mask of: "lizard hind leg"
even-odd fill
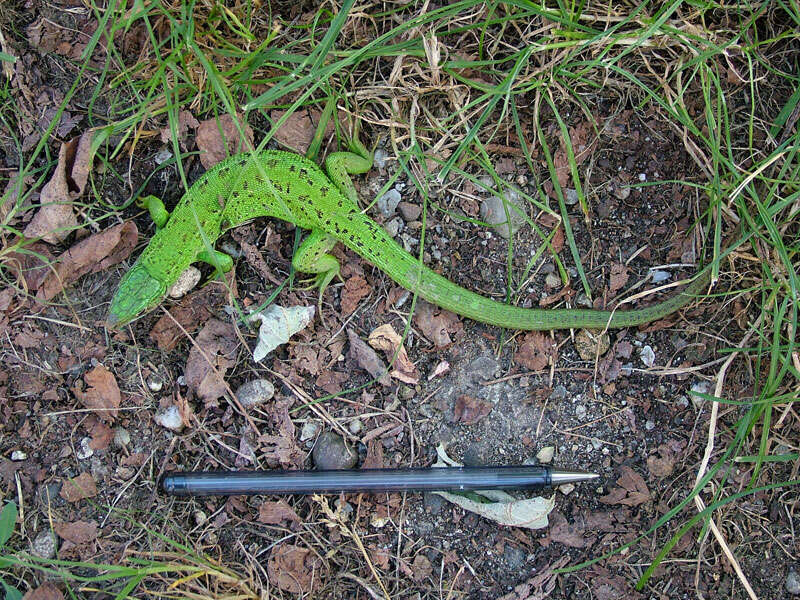
[[[157,230],[162,229],[166,224],[169,218],[169,213],[166,209],[161,199],[152,195],[137,198],[136,203],[140,208],[148,210],[150,216],[156,226]]]
[[[340,265],[338,259],[328,253],[336,243],[336,239],[321,231],[312,231],[296,251],[292,260],[293,267],[299,272],[310,273],[315,275],[312,279],[314,287],[319,287],[318,311],[322,320],[322,300],[325,289],[335,277],[339,276]]]
[[[373,162],[373,154],[355,137],[350,143],[350,152],[338,152],[330,154],[325,161],[325,169],[328,176],[338,189],[344,195],[356,206],[358,205],[358,195],[354,185],[349,175],[366,173],[371,169]]]

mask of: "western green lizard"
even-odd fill
[[[131,269],[123,277],[112,301],[107,323],[111,327],[119,327],[158,305],[182,272],[194,261],[209,262],[222,272],[233,267],[230,257],[211,248],[223,231],[258,217],[276,217],[311,231],[292,258],[296,271],[314,274],[321,293],[339,271],[339,261],[328,252],[339,241],[383,271],[399,284],[440,307],[477,321],[513,329],[546,330],[569,328],[613,328],[633,326],[659,319],[673,312],[704,292],[710,278],[710,268],[705,268],[680,293],[652,306],[631,310],[606,311],[582,309],[525,309],[496,302],[460,287],[426,267],[401,247],[377,224],[358,209],[356,190],[348,174],[366,173],[372,167],[372,156],[358,141],[350,144],[351,152],[335,152],[326,159],[325,172],[307,158],[288,152],[268,150],[257,155],[243,154],[226,159],[205,173],[188,191],[169,216],[160,200],[151,196],[144,201],[157,226],[157,232]]]

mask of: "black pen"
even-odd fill
[[[381,492],[457,491],[499,489],[533,489],[592,480],[600,475],[581,471],[531,465],[527,466],[498,466],[433,468],[294,471],[249,471],[182,472],[167,474],[162,481],[162,490],[169,494],[185,496],[276,494],[320,494],[364,492],[370,493]]]

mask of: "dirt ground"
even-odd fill
[[[566,575],[551,572],[601,556],[640,536],[692,490],[706,447],[711,405],[690,391],[711,394],[714,375],[757,308],[747,295],[714,296],[645,327],[609,331],[601,351],[581,332],[525,333],[480,324],[419,303],[403,343],[409,360],[397,362],[394,376],[375,383],[352,346],[386,325],[402,336],[412,300],[384,274],[353,253],[337,246],[344,282],[333,283],[323,297],[324,322],[318,318],[261,362],[251,359],[258,331],[236,321],[232,306],[259,307],[288,275],[297,232],[290,224],[261,219],[232,231],[217,246],[237,253],[234,277],[201,287],[155,311],[117,333],[104,328],[108,305],[119,281],[156,229],[133,204],[114,212],[87,205],[79,211],[84,218],[105,215],[56,244],[36,243],[49,257],[124,222],[135,222],[139,233],[122,262],[79,277],[43,306],[17,285],[0,292],[2,347],[0,372],[0,476],[4,497],[23,508],[14,550],[37,552],[33,541],[54,529],[57,559],[100,565],[135,559],[181,562],[162,534],[235,574],[237,584],[212,573],[197,580],[209,598],[236,590],[270,597],[367,598],[385,588],[393,598],[744,598],[748,597],[715,538],[695,524],[677,543],[641,593],[632,587],[672,534],[699,511],[693,501],[653,534],[608,558]],[[586,220],[579,204],[569,204],[570,220],[594,301],[586,299],[561,227],[552,241],[571,281],[565,288],[549,252],[536,262],[518,297],[520,306],[610,305],[619,298],[689,277],[703,257],[704,235],[691,227],[705,209],[703,196],[679,182],[704,179],[679,135],[658,116],[602,89],[586,100],[599,131],[578,111],[567,122],[573,144],[587,153],[580,166],[592,216]],[[556,498],[549,526],[538,531],[500,526],[427,493],[326,497],[180,499],[166,496],[157,487],[158,477],[173,470],[313,468],[312,452],[321,434],[337,431],[358,452],[358,466],[426,466],[435,462],[437,445],[464,464],[521,464],[552,448],[552,464],[599,473],[597,482],[542,493]],[[497,229],[476,222],[490,193],[462,176],[429,186],[423,261],[463,287],[503,301],[506,295],[508,243]],[[795,490],[757,493],[718,509],[714,518],[759,598],[786,598],[785,580],[797,563]],[[122,206],[135,190],[157,194],[172,208],[183,189],[175,164],[162,168],[159,155],[171,147],[152,136],[102,167],[130,174],[130,186],[96,173],[91,194],[112,206]],[[368,212],[414,254],[420,253],[423,198],[403,173],[393,185],[404,204],[385,215],[376,205]],[[520,155],[498,148],[493,156],[496,173],[532,196],[549,176],[540,153],[533,154],[534,173]],[[31,51],[25,54],[33,95],[63,96],[73,77],[58,70],[60,57]],[[362,136],[389,159],[356,181],[363,199],[371,200],[400,168],[380,130],[365,126]],[[514,235],[512,269],[523,272],[541,242],[530,225],[522,225]],[[229,396],[257,378],[274,383],[275,397],[243,409]],[[725,398],[753,396],[751,364],[737,361],[726,379]],[[88,598],[111,597],[123,583],[82,584],[55,579],[56,588]],[[750,484],[751,465],[733,462],[714,479],[732,494]],[[16,255],[20,283],[39,285],[48,272],[30,255]],[[317,305],[317,291],[285,287],[276,298],[280,306]],[[49,579],[40,569],[18,568],[7,579],[26,592]],[[70,140],[88,129],[82,108],[88,97],[78,94],[69,109],[75,122],[58,139]],[[733,436],[739,405],[724,405],[720,415],[718,444]],[[187,572],[152,576],[132,596],[163,590]],[[765,464],[761,481],[792,479],[794,463]],[[20,160],[7,140],[0,152],[1,173],[14,172]],[[722,277],[714,290],[748,287],[747,273]],[[549,233],[557,223],[547,214],[530,207],[531,221]],[[39,20],[44,6],[34,3],[19,16],[26,26]],[[195,156],[185,162],[189,184],[205,171]],[[780,435],[796,440],[798,420],[788,418]],[[533,129],[531,107],[519,106],[522,126]],[[647,306],[672,292],[642,296],[633,306]],[[256,118],[251,123],[256,141],[268,126]],[[34,217],[31,209],[15,217],[22,228]],[[177,429],[162,426],[170,410],[177,416]],[[86,565],[69,567],[74,574],[94,573]],[[558,140],[551,115],[543,127]],[[43,155],[37,177],[49,179]],[[747,104],[745,88],[731,97]],[[59,143],[47,142],[54,161]],[[204,283],[213,274],[201,266]]]

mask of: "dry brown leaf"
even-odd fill
[[[73,543],[77,545],[93,541],[97,538],[98,532],[98,525],[96,521],[87,522],[85,521],[78,521],[70,523],[55,523],[54,528],[55,532],[63,539]]]
[[[84,375],[84,380],[89,389],[84,390],[74,389],[75,394],[85,407],[95,411],[100,419],[111,422],[117,417],[121,399],[120,391],[115,376],[101,364],[95,367]]]
[[[557,359],[557,350],[555,342],[551,337],[544,333],[536,331],[532,331],[525,335],[522,342],[514,355],[514,362],[532,371],[541,371],[552,361]]]
[[[55,584],[51,582],[47,582],[34,589],[28,591],[22,598],[22,600],[64,600],[64,597],[61,591],[57,588]]]
[[[302,521],[295,511],[289,506],[287,502],[283,500],[277,501],[267,501],[262,503],[259,507],[259,515],[257,520],[262,523],[275,525],[279,525],[285,523],[301,523]]]
[[[238,129],[231,115],[226,114],[219,117],[206,120],[200,123],[197,129],[196,140],[197,146],[200,151],[200,161],[203,166],[208,169],[230,156],[253,149],[253,129],[245,123],[243,128],[246,140],[242,140]]]
[[[360,301],[371,293],[371,288],[365,279],[360,276],[355,276],[347,279],[341,292],[341,315],[343,318],[352,314],[358,306]]]
[[[320,587],[319,572],[322,564],[319,558],[308,549],[295,545],[284,543],[273,548],[267,566],[267,571],[271,582],[281,590],[297,594],[308,594],[313,588]]]
[[[650,474],[659,478],[664,478],[670,476],[674,470],[676,457],[671,447],[667,444],[661,444],[657,450],[657,454],[650,455],[647,459],[647,464]]]
[[[162,351],[168,351],[174,349],[184,334],[181,328],[191,335],[196,331],[220,308],[228,301],[229,288],[235,298],[236,294],[235,274],[233,270],[225,275],[225,281],[213,281],[186,296],[176,305],[169,310],[169,315],[164,315],[156,322],[149,335]]]
[[[419,582],[428,578],[432,573],[432,566],[429,559],[424,554],[417,554],[411,566],[412,572],[412,580]]]
[[[650,500],[651,496],[644,480],[641,476],[628,466],[621,466],[622,475],[617,481],[618,487],[614,489],[607,495],[599,498],[599,501],[606,504],[620,504],[628,506],[637,506]]]
[[[390,375],[407,384],[415,385],[419,380],[419,374],[416,368],[409,358],[405,349],[402,345],[402,339],[394,330],[390,324],[386,324],[377,328],[371,332],[368,341],[372,347],[385,353],[389,361],[394,360],[394,368]]]
[[[107,449],[111,442],[114,436],[114,430],[102,421],[97,420],[90,430],[91,441],[89,443],[90,448],[97,451]]]
[[[312,141],[321,116],[321,110],[311,111],[296,111],[291,114],[275,133],[274,138],[277,142],[300,154],[305,154]],[[283,110],[275,110],[269,114],[274,123],[287,113]],[[332,134],[334,130],[333,120],[326,124],[325,136]],[[344,114],[340,113],[340,120]]]
[[[235,353],[239,343],[234,326],[230,323],[211,318],[197,336],[188,356],[185,372],[185,379],[188,387],[193,390],[201,400],[208,404],[212,403],[225,394],[227,387],[223,377],[228,368],[235,364]]]
[[[81,136],[61,145],[58,162],[52,177],[42,188],[40,196],[41,207],[24,231],[24,235],[29,238],[41,237],[44,241],[53,244],[63,241],[78,224],[71,203],[83,194],[91,167],[91,155],[90,151],[92,132],[86,132]]]
[[[178,115],[177,132],[178,140],[180,148],[185,151],[189,149],[187,141],[189,130],[197,129],[200,124],[194,116],[188,110],[181,110]],[[166,143],[172,140],[172,132],[170,127],[166,127],[161,130],[161,142]]]
[[[388,569],[391,555],[388,549],[379,547],[375,544],[371,544],[367,546],[369,552],[370,558],[374,566],[382,570]]]
[[[322,372],[315,381],[315,385],[321,388],[330,394],[338,394],[343,389],[342,385],[348,378],[346,373],[335,371],[329,369]]]
[[[77,502],[83,499],[96,496],[98,492],[94,479],[89,473],[83,472],[78,476],[63,482],[59,495],[65,500],[72,503]]]
[[[586,528],[578,523],[570,524],[562,514],[554,510],[549,516],[550,521],[549,538],[554,542],[563,544],[569,547],[580,548],[587,546],[587,543],[593,541],[594,538],[584,539],[584,535]]]
[[[367,443],[367,452],[364,460],[361,466],[362,469],[380,469],[384,468],[383,444],[378,438],[372,438]]]
[[[37,299],[48,302],[70,283],[89,273],[96,273],[121,262],[131,254],[137,242],[138,232],[134,222],[130,221],[112,227],[105,231],[97,233],[80,241],[58,257],[54,270],[49,270],[37,292]]]
[[[621,289],[627,283],[629,276],[627,267],[620,263],[615,263],[611,265],[610,276],[609,291],[613,293]]]
[[[348,329],[347,331],[350,347],[349,355],[356,363],[360,367],[367,371],[370,375],[380,383],[385,386],[391,385],[390,378],[386,366],[382,360],[373,349],[356,334],[352,330]]]
[[[569,135],[576,164],[579,165],[590,155],[597,143],[598,139],[593,130],[590,123],[586,121],[582,121],[581,123],[569,129]],[[553,157],[553,161],[556,171],[558,181],[562,188],[567,187],[571,179],[571,174],[565,141],[562,136],[560,146]]]
[[[472,397],[467,395],[461,395],[456,398],[454,406],[453,417],[453,422],[471,425],[476,423],[486,417],[492,410],[494,405],[490,402]]]
[[[428,339],[438,348],[442,348],[453,343],[449,333],[460,334],[463,330],[463,325],[458,317],[454,313],[440,308],[423,300],[419,300],[416,306],[416,310],[414,314],[414,322],[420,329],[427,339]]]

